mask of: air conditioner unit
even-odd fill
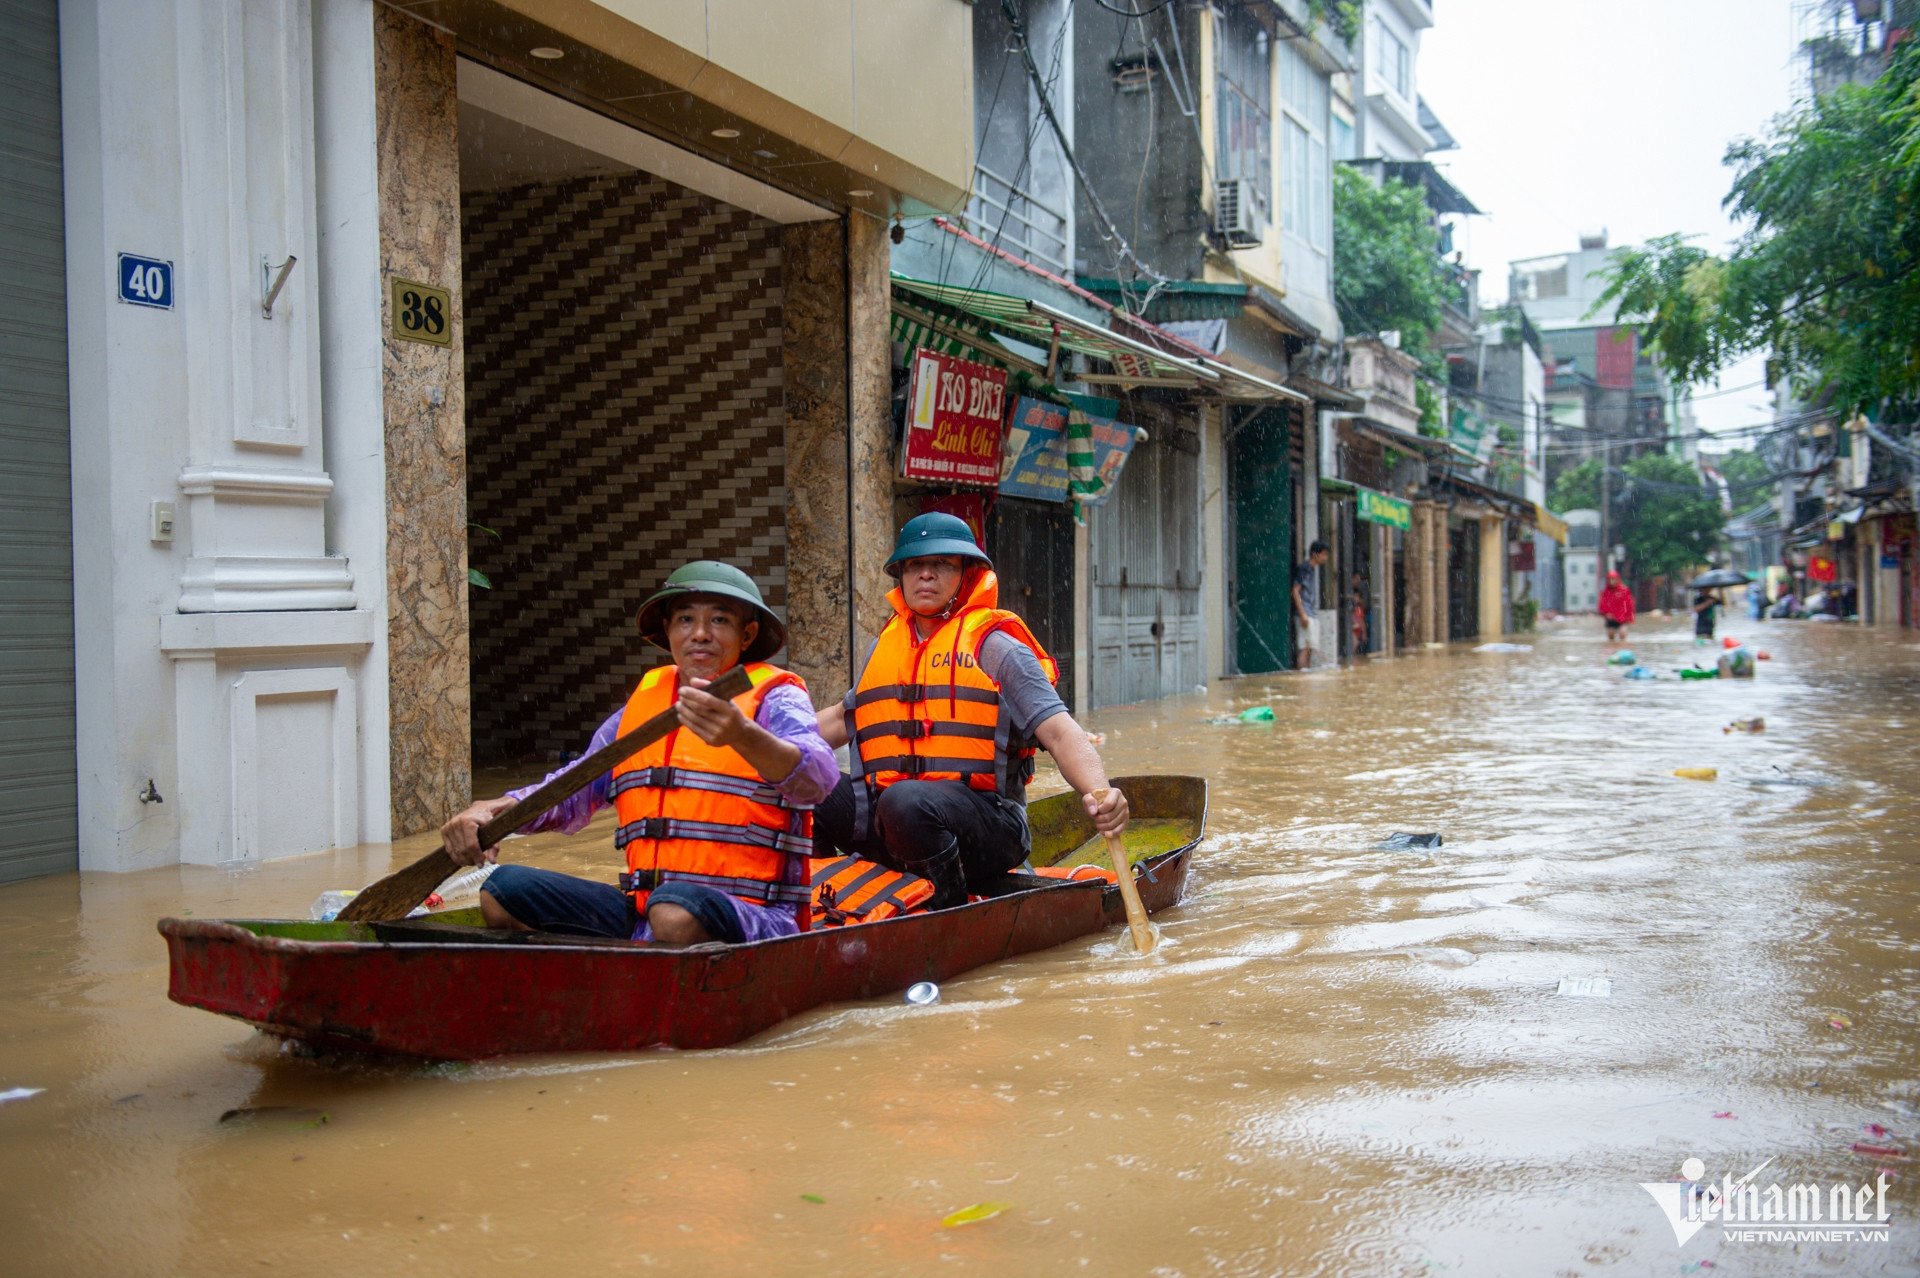
[[[1215,229],[1233,248],[1249,248],[1258,246],[1264,238],[1264,223],[1251,183],[1244,179],[1229,179],[1216,182]]]

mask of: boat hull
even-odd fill
[[[1118,890],[1096,881],[1055,881],[952,909],[736,946],[686,949],[437,926],[166,919],[159,924],[170,953],[170,996],[176,1002],[239,1018],[268,1032],[326,1048],[442,1059],[474,1059],[508,1054],[727,1046],[821,1004],[880,997],[922,981],[941,982],[975,967],[1058,945],[1125,921]],[[1122,778],[1137,811],[1158,785],[1195,824],[1185,844],[1144,860],[1150,875],[1139,882],[1149,912],[1172,906],[1184,891],[1189,859],[1204,821],[1205,784],[1193,778]],[[1036,861],[1045,840],[1059,845],[1092,828],[1081,812],[1047,812],[1034,805]]]

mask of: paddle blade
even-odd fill
[[[341,922],[375,922],[403,918],[424,901],[439,884],[462,868],[442,848],[371,885],[354,896],[337,916]]]

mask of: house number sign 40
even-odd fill
[[[449,291],[416,281],[394,277],[391,283],[391,332],[397,338],[443,346],[451,345],[453,310]]]

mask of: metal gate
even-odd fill
[[[995,502],[988,520],[986,546],[1001,584],[1000,605],[1019,614],[1060,667],[1058,693],[1073,710],[1074,667],[1073,562],[1074,538],[1072,520],[1065,505],[1003,498]]]
[[[1468,520],[1449,528],[1448,591],[1449,612],[1447,637],[1451,640],[1471,639],[1479,633],[1479,593],[1480,525],[1478,520]]]
[[[1230,437],[1228,456],[1234,572],[1229,586],[1236,667],[1240,673],[1264,673],[1291,667],[1293,654],[1293,609],[1291,605],[1294,489],[1290,461],[1292,427],[1290,413],[1283,407],[1249,412]]]
[[[1111,501],[1091,514],[1093,671],[1089,691],[1092,707],[1142,701],[1192,690],[1203,681],[1199,535],[1199,436],[1180,427],[1162,426],[1149,441],[1135,446]]]
[[[68,416],[63,202],[57,0],[31,0],[0,7],[0,88],[8,104],[0,120],[0,294],[0,547],[6,578],[0,597],[0,881],[75,869],[77,865],[70,450]]]

